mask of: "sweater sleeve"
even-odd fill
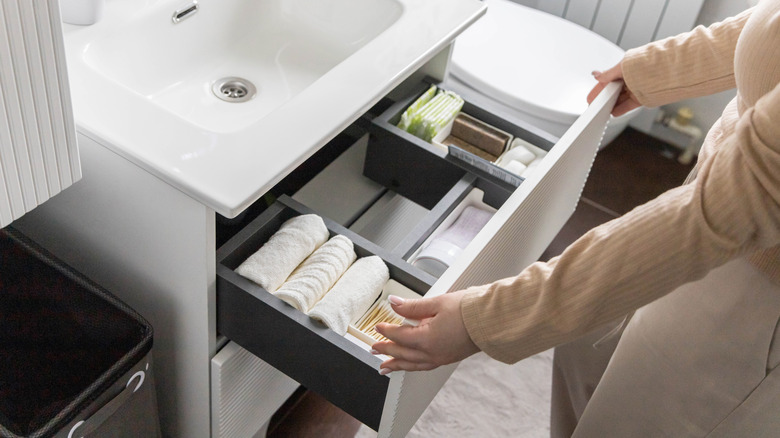
[[[712,94],[735,87],[734,70],[734,56],[736,43],[743,28],[753,9],[749,9],[736,16],[707,27],[699,26],[689,32],[661,40],[627,51],[622,63],[624,79],[628,87],[644,106],[654,107],[689,98]]]
[[[473,341],[491,357],[506,362],[514,362],[575,338],[665,295],[684,283],[701,278],[710,270],[734,258],[780,243],[780,84],[763,97],[740,118],[735,132],[724,141],[731,143],[720,148],[703,166],[695,183],[676,188],[616,219],[592,230],[573,243],[558,257],[547,263],[536,262],[517,276],[467,290],[460,306],[467,330]]]

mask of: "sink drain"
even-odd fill
[[[213,93],[219,98],[224,101],[236,103],[248,101],[254,97],[256,93],[256,88],[252,83],[244,79],[236,77],[228,77],[216,81],[213,85],[212,88]]]

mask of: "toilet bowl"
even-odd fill
[[[457,38],[452,55],[449,74],[445,82],[460,87],[468,87],[489,98],[501,109],[554,135],[560,137],[587,108],[587,95],[597,82],[592,75],[593,70],[606,69],[618,63],[624,55],[623,49],[597,34],[565,19],[505,0],[487,0],[488,7],[487,14]],[[639,111],[635,110],[623,116],[611,119],[602,141],[602,146],[612,141]]]

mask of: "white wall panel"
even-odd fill
[[[591,30],[617,44],[623,32],[626,19],[632,2],[625,0],[601,0],[599,8]]]
[[[566,0],[550,0],[548,1],[544,0],[540,0],[537,9],[544,11],[557,16],[563,16],[565,12],[568,1]]]
[[[9,172],[6,172],[2,163],[14,160],[13,149],[4,147],[11,144],[10,128],[8,124],[8,119],[5,113],[5,109],[2,83],[0,83],[0,223],[4,224],[12,221],[14,216],[12,202],[18,202],[18,211],[23,211],[23,204],[20,198],[16,199],[12,194],[20,193],[20,189],[16,188],[12,185],[18,180],[15,173],[15,166],[10,166]],[[12,173],[12,175],[7,175],[7,173]]]
[[[19,43],[23,40],[18,18],[18,5],[13,2],[3,0],[0,4],[0,23],[2,27],[0,34],[0,86],[3,90],[5,117],[10,134],[10,143],[3,144],[2,164],[5,169],[5,174],[12,179],[7,182],[7,190],[10,197],[13,213],[15,217],[22,214],[28,210],[27,205],[37,205],[35,193],[35,184],[32,178],[32,173],[27,150],[28,141],[25,131],[24,121],[18,88],[24,85],[24,79],[17,79],[18,74],[26,74],[24,55],[20,60],[13,57],[20,57]]]
[[[41,56],[40,43],[46,43],[39,40],[37,34],[38,22],[33,9],[42,2],[22,1],[18,3],[19,19],[14,24],[21,27],[17,29],[35,37],[25,44],[20,38],[14,38],[18,43],[18,51],[13,55],[15,59],[26,59],[26,62],[16,62],[20,72],[16,80],[20,82],[17,90],[19,91],[28,143],[28,157],[34,181],[35,199],[46,199],[50,198],[43,152],[43,136],[51,135],[51,125],[46,104],[47,100],[45,89],[45,77],[43,73],[43,61]]]
[[[599,8],[600,0],[579,0],[575,1],[569,1],[566,9],[565,18],[570,21],[578,24],[586,28],[590,29],[594,21],[595,14]]]
[[[666,7],[667,0],[638,0],[633,2],[630,12],[625,24],[625,29],[618,45],[625,49],[636,47],[647,43],[653,40],[656,29]]]
[[[0,226],[4,226],[37,206],[80,178],[81,173],[67,79],[59,6],[57,0],[0,0]]]
[[[538,1],[537,9],[559,16],[589,29],[617,44],[625,49],[636,47],[651,41],[690,30],[694,24],[705,0],[561,0],[545,1]]]
[[[682,1],[679,0],[675,1],[669,1],[668,5],[655,34],[653,39],[659,39],[678,34],[693,28],[703,4],[705,0],[688,0]]]

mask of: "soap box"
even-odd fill
[[[514,136],[506,132],[492,126],[465,113],[460,112],[453,121],[444,127],[432,141],[432,144],[446,151],[449,145],[453,145],[492,162],[503,152]]]

